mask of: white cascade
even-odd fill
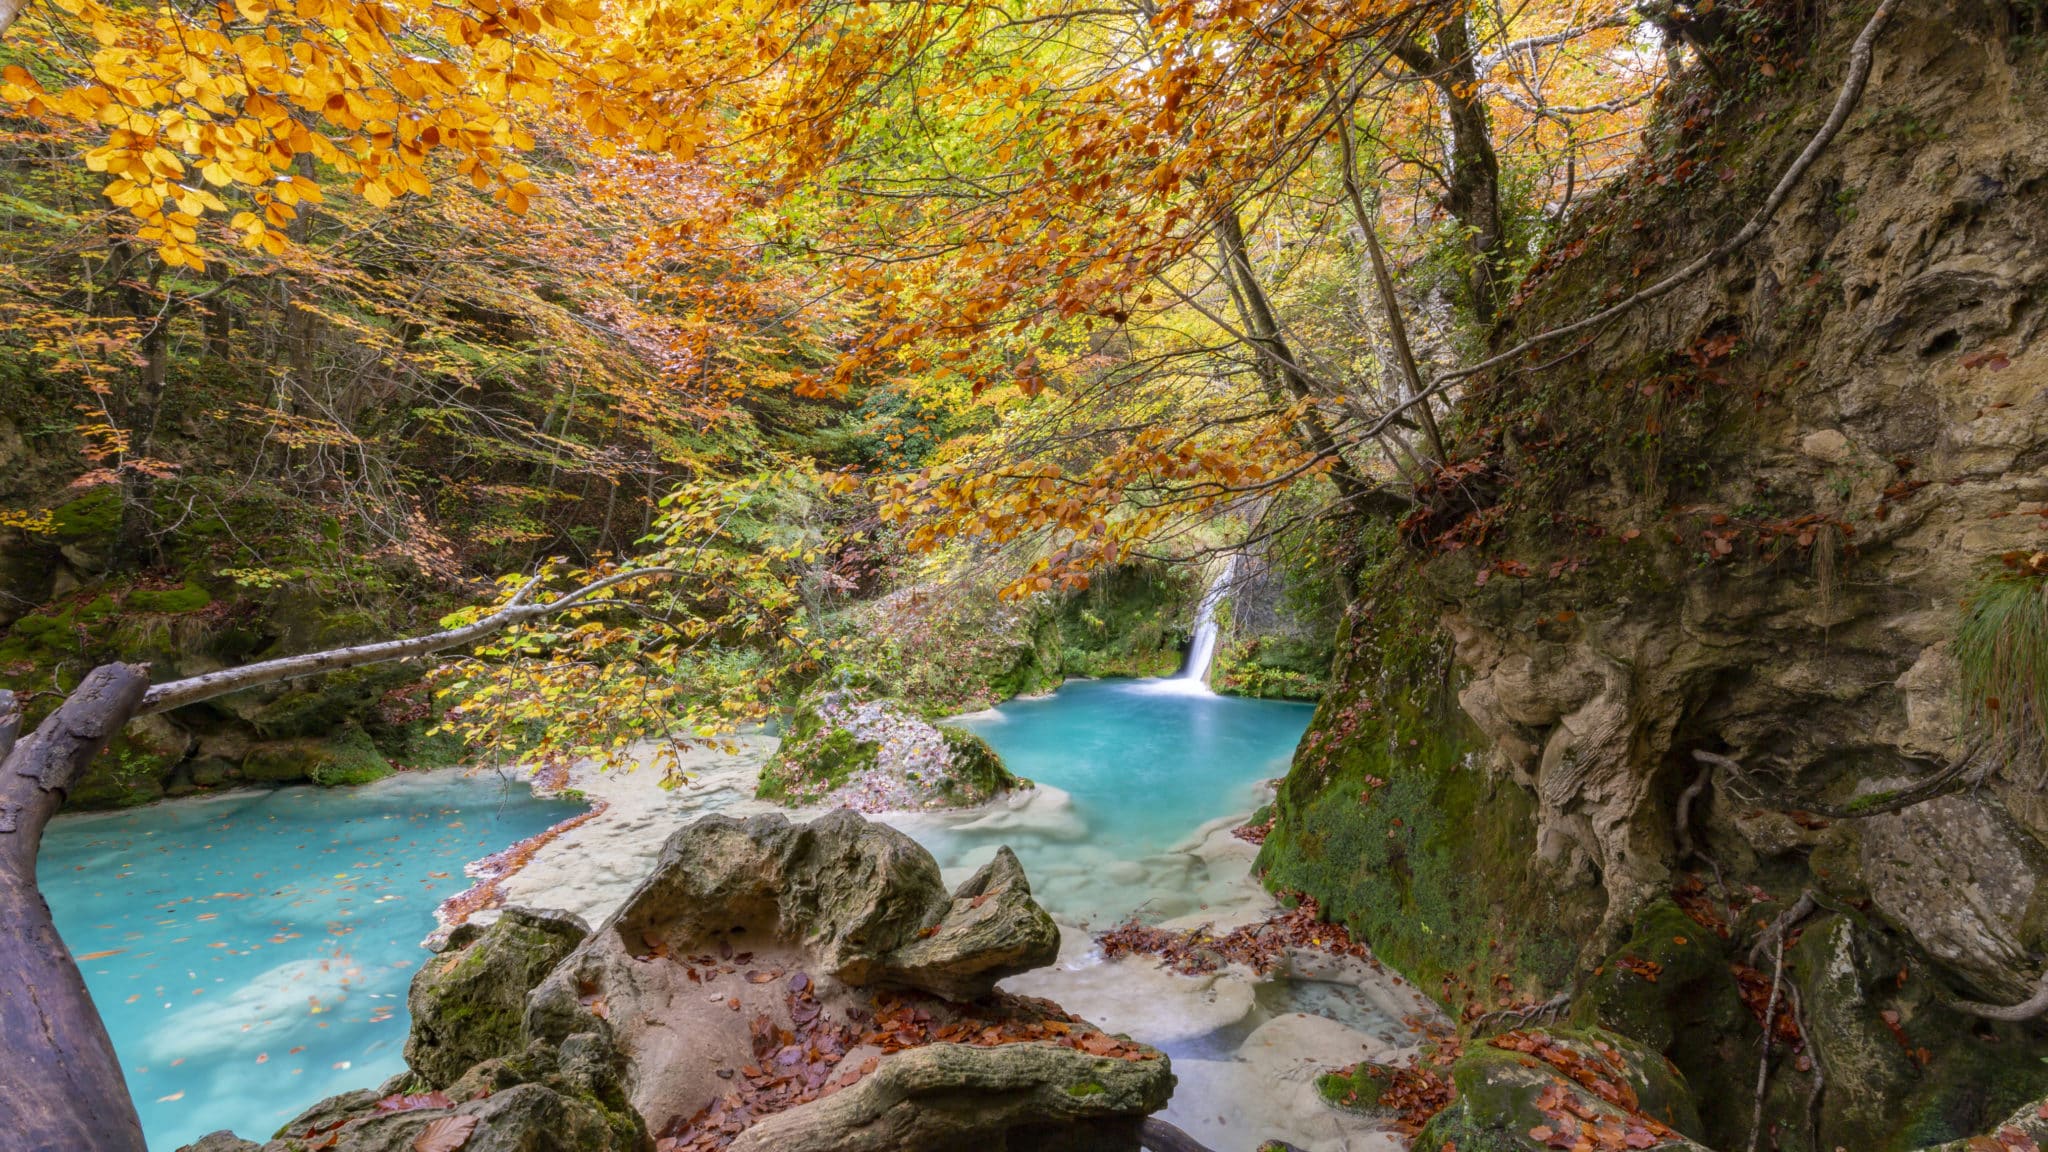
[[[1233,553],[1226,561],[1221,572],[1205,591],[1198,607],[1196,625],[1185,665],[1173,680],[1205,686],[1217,644],[1219,628],[1215,615],[1216,606],[1227,592],[1236,572],[1238,557]]]

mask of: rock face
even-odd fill
[[[1941,1006],[1945,997],[2013,1004],[2035,985],[2048,955],[2048,812],[2040,753],[1987,722],[2040,690],[1986,691],[2000,644],[2025,643],[2026,625],[1974,633],[1962,604],[2005,603],[2022,624],[2048,616],[2048,580],[2030,558],[2048,547],[2048,355],[2038,302],[2048,297],[2048,74],[2036,66],[2042,17],[1979,0],[1902,0],[1877,42],[1869,86],[1854,115],[1752,245],[1668,294],[1593,330],[1552,364],[1489,377],[1461,411],[1454,475],[1402,524],[1366,528],[1334,680],[1279,796],[1261,864],[1270,884],[1307,891],[1371,942],[1378,956],[1473,1016],[1500,1005],[1502,990],[1466,973],[1497,973],[1519,1000],[1579,989],[1572,1011],[1669,1055],[1697,1091],[1708,1145],[1746,1146],[1772,957],[1749,957],[1758,928],[1811,889],[1822,908],[1786,948],[1786,980],[1799,989],[1811,1047],[1773,1060],[1764,1118],[1796,1146],[1898,1152],[1981,1132],[2048,1087],[2048,1037],[2039,1026],[1973,1021]],[[1500,345],[1586,317],[1612,298],[1618,268],[1652,282],[1734,234],[1826,115],[1867,10],[1837,4],[1747,42],[1798,54],[1798,69],[1725,45],[1722,86],[1695,72],[1667,90],[1638,169],[1579,210],[1532,273]],[[1885,801],[1968,762],[1949,794],[1886,813]]]
[[[405,1061],[420,1080],[433,1087],[445,1087],[478,1062],[518,1051],[523,1045],[521,1026],[527,993],[590,934],[588,926],[573,915],[508,906],[487,928],[466,921],[451,933],[439,956],[425,963],[414,977],[407,997],[412,1026],[405,1047]]]
[[[788,732],[775,756],[763,767],[757,795],[779,803],[836,805],[866,812],[972,806],[984,803],[999,793],[1027,783],[1009,773],[994,750],[978,736],[961,728],[927,722],[894,700],[864,700],[849,690],[829,690],[809,696],[797,707]]]
[[[325,1148],[337,1152],[412,1152],[429,1133],[465,1136],[461,1142],[442,1145],[477,1152],[643,1152],[652,1146],[643,1126],[618,1095],[618,1061],[601,1034],[581,1034],[558,1046],[534,1045],[517,1054],[480,1063],[443,1092],[412,1092],[403,1075],[374,1091],[361,1091],[325,1099],[283,1126],[276,1137],[261,1146],[223,1131],[203,1138],[183,1152],[306,1152]]]
[[[773,815],[742,821],[714,815],[674,832],[642,887],[595,933],[568,915],[510,907],[488,928],[461,927],[414,979],[408,1074],[372,1090],[330,1098],[293,1120],[262,1152],[405,1152],[431,1130],[466,1133],[464,1152],[646,1152],[656,1136],[677,1152],[726,1148],[922,1152],[964,1149],[1136,1150],[1138,1124],[1170,1097],[1174,1078],[1163,1055],[1070,1017],[1053,1004],[995,992],[996,980],[1055,960],[1060,935],[1007,848],[952,894],[929,853],[901,833],[843,809],[804,826]],[[219,1132],[192,1152],[245,1152],[258,1146]]]

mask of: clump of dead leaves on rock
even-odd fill
[[[1391,1125],[1406,1137],[1414,1137],[1435,1115],[1450,1104],[1456,1093],[1445,1072],[1463,1053],[1463,1040],[1454,1032],[1440,1024],[1412,1019],[1406,1021],[1411,1029],[1425,1034],[1424,1051],[1407,1065],[1354,1064],[1341,1069],[1336,1075],[1357,1084],[1360,1074],[1375,1084],[1377,1090],[1371,1102],[1361,1102],[1356,1087],[1339,1098],[1338,1103],[1354,1107],[1364,1103],[1385,1114]]]
[[[817,1001],[815,985],[806,973],[796,972],[787,981],[787,1013],[792,1026],[784,1028],[765,1015],[750,1022],[752,1064],[719,1073],[734,1086],[690,1118],[671,1120],[656,1141],[657,1152],[713,1152],[728,1147],[741,1132],[761,1118],[832,1095],[877,1069],[881,1056],[935,1043],[954,1043],[981,1047],[1048,1041],[1098,1056],[1132,1060],[1158,1059],[1157,1052],[1086,1026],[1050,1001],[999,993],[982,1003],[967,1006],[924,995],[886,992],[877,997],[874,1011],[854,1010],[845,1021],[832,1021]],[[856,1064],[845,1064],[849,1056],[863,1050],[871,1053]]]
[[[1107,959],[1140,954],[1157,956],[1173,970],[1187,976],[1213,972],[1228,964],[1241,964],[1264,976],[1277,968],[1289,949],[1306,949],[1373,962],[1369,949],[1353,938],[1345,927],[1323,922],[1315,899],[1302,895],[1294,908],[1261,922],[1214,935],[1208,925],[1184,932],[1149,926],[1134,919],[1096,937]]]
[[[1641,1113],[1637,1094],[1623,1076],[1627,1066],[1618,1052],[1604,1042],[1594,1041],[1591,1056],[1538,1032],[1511,1031],[1490,1040],[1493,1047],[1534,1057],[1559,1072],[1579,1088],[1625,1114],[1618,1117],[1598,1109],[1561,1084],[1546,1085],[1534,1104],[1548,1121],[1529,1130],[1529,1137],[1549,1148],[1580,1152],[1628,1152],[1649,1149],[1680,1137],[1664,1123]]]
[[[1263,845],[1277,822],[1277,816],[1270,816],[1264,822],[1243,824],[1232,829],[1232,836],[1255,845]]]

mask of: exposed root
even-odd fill
[[[1779,916],[1763,932],[1752,946],[1749,955],[1749,961],[1753,967],[1760,963],[1764,950],[1774,940],[1781,949],[1786,934],[1818,909],[1819,903],[1812,890],[1805,890],[1792,906]]]
[[[2008,1006],[1961,1000],[1949,1002],[1949,1006],[1961,1012],[1984,1019],[2005,1022],[2021,1022],[2034,1019],[2048,1012],[2048,973],[2044,973],[2037,981],[2033,994],[2020,1003]]]
[[[1472,1028],[1475,1036],[1495,1022],[1504,1024],[1510,1029],[1519,1028],[1527,1024],[1555,1019],[1570,1005],[1574,994],[1568,989],[1540,1003],[1501,1009],[1484,1014],[1473,1021]]]
[[[1775,1029],[1771,1024],[1776,1018],[1783,977],[1783,935],[1781,929],[1777,934],[1771,991],[1764,1019],[1763,1042],[1756,1087],[1751,1134],[1748,1145],[1748,1152],[1756,1152],[1763,1127],[1763,1117],[1770,1065],[1770,1058]]]

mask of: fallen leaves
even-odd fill
[[[1371,961],[1370,949],[1352,938],[1345,926],[1322,922],[1318,903],[1303,895],[1295,908],[1260,923],[1242,926],[1221,935],[1212,935],[1207,926],[1182,933],[1131,921],[1096,937],[1107,959],[1136,954],[1156,955],[1175,972],[1190,975],[1209,973],[1231,963],[1242,964],[1262,975],[1275,971],[1288,949],[1297,948]]]
[[[434,1118],[414,1141],[412,1147],[415,1152],[456,1152],[468,1139],[478,1122],[476,1115],[452,1115]]]

